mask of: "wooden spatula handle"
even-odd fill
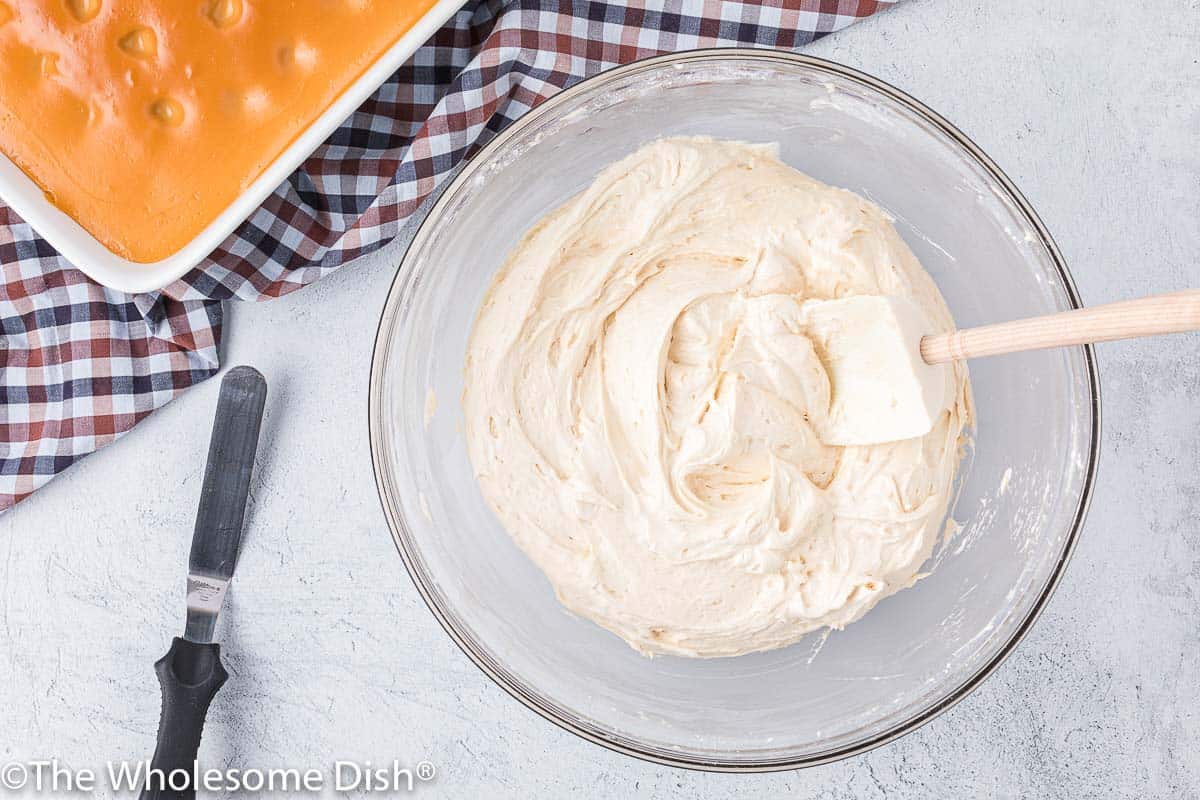
[[[1015,352],[1180,332],[1200,330],[1200,288],[1181,291],[1064,312],[922,337],[920,350],[922,358],[930,364]]]

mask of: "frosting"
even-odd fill
[[[511,253],[484,298],[468,347],[463,403],[469,452],[483,495],[512,537],[546,575],[565,607],[615,632],[643,653],[722,657],[783,646],[822,626],[839,628],[861,617],[882,598],[913,583],[941,532],[970,412],[967,371],[961,363],[941,369],[945,402],[926,435],[884,444],[843,447],[825,441],[838,373],[826,360],[837,350],[810,319],[816,302],[859,295],[903,297],[919,308],[934,332],[953,329],[952,319],[935,285],[878,207],[850,192],[824,185],[783,164],[771,146],[697,139],[655,141],[603,171],[590,187],[536,224]]]

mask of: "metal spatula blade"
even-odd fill
[[[223,379],[210,446],[190,555],[187,585],[187,617],[184,636],[188,641],[203,643],[212,642],[215,625],[229,581],[233,575],[240,543],[244,514],[267,390],[265,379],[251,367],[235,367]]]

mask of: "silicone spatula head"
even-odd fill
[[[947,366],[925,364],[920,353],[921,336],[932,332],[932,324],[920,307],[906,298],[882,296],[858,296],[805,304],[808,332],[825,365],[831,384],[830,410],[820,437],[826,444],[850,446],[879,444],[927,435],[948,405],[951,387]]]

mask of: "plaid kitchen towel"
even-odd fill
[[[74,269],[8,208],[0,207],[0,510],[7,509],[78,459],[118,437],[183,390],[217,372],[223,299],[261,300],[288,293],[386,243],[465,156],[533,106],[580,79],[619,64],[671,51],[721,45],[794,49],[892,4],[875,0],[790,0],[776,3],[699,1],[641,4],[485,0],[467,4],[372,97],[199,268],[159,293],[131,296],[99,286]]]

